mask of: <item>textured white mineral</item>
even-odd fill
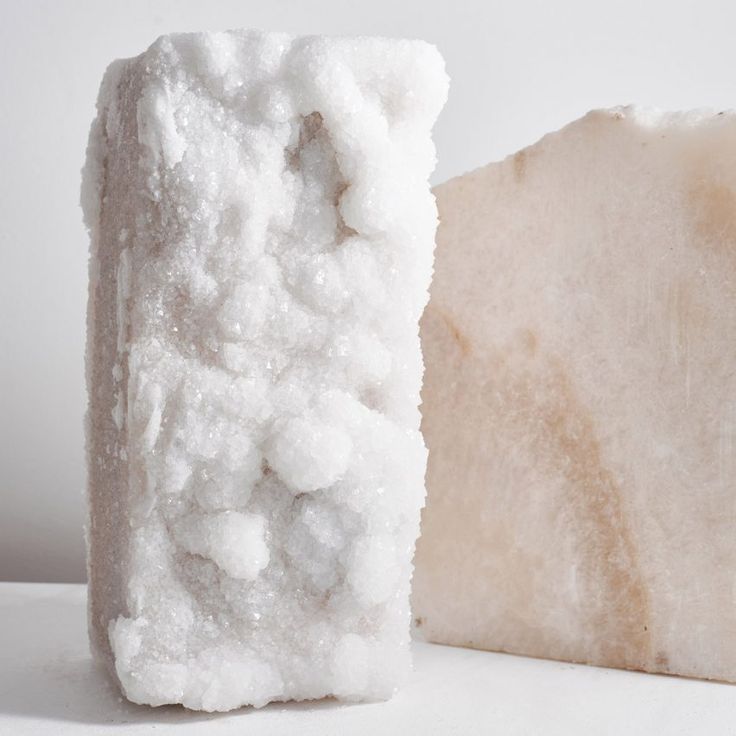
[[[429,449],[428,496],[417,553],[413,600],[419,628],[433,641],[600,664],[736,681],[736,114],[665,114],[626,108],[593,113],[504,161],[451,180],[436,189],[440,219],[436,272],[421,331],[426,363],[422,427]]]
[[[388,697],[404,679],[410,666],[408,597],[413,549],[424,495],[425,448],[419,430],[418,406],[422,372],[418,327],[432,271],[436,208],[427,180],[436,160],[429,132],[446,98],[447,78],[438,51],[424,42],[377,39],[331,39],[238,31],[163,36],[138,58],[113,63],[105,75],[90,139],[82,199],[91,240],[87,370],[90,405],[88,414],[90,631],[94,651],[114,671],[128,699],[147,704],[181,703],[193,709],[224,710],[276,700],[320,698],[369,699]]]

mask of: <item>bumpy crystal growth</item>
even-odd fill
[[[412,555],[424,493],[425,448],[420,434],[418,405],[422,371],[418,329],[432,269],[436,208],[427,181],[436,159],[429,132],[446,98],[447,80],[440,55],[425,42],[304,37],[241,32],[165,36],[138,58],[113,63],[105,77],[90,138],[82,201],[91,237],[88,357],[89,550],[90,624],[93,649],[114,670],[127,697],[142,704],[182,703],[191,708],[213,710],[332,695],[347,699],[388,697],[409,671],[408,595]]]
[[[440,218],[436,273],[421,330],[426,363],[422,428],[429,448],[428,496],[417,553],[413,601],[420,628],[434,641],[591,663],[736,681],[736,609],[733,604],[736,563],[736,293],[736,115],[704,113],[666,114],[627,108],[591,114],[504,161],[447,182],[436,189]]]

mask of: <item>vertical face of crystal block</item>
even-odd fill
[[[736,117],[732,114],[656,114],[627,108],[593,113],[510,158],[447,182],[436,189],[440,219],[435,276],[421,331],[426,364],[422,426],[429,449],[428,496],[416,558],[413,598],[415,620],[430,640],[552,658],[736,681],[736,609],[733,604],[736,563],[736,291]]]
[[[82,199],[91,236],[88,372],[90,630],[94,649],[114,670],[127,697],[142,704],[182,703],[190,708],[220,710],[277,700],[338,696],[347,699],[388,697],[408,672],[410,564],[423,500],[426,451],[419,430],[419,396],[422,372],[418,327],[432,270],[436,209],[427,181],[436,159],[429,132],[446,98],[447,80],[441,58],[432,46],[408,40],[304,38],[241,32],[164,36],[139,58],[114,63],[105,76],[90,139]]]

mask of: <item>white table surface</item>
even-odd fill
[[[414,644],[415,670],[409,685],[388,703],[345,705],[330,701],[301,704],[273,704],[259,710],[247,708],[225,714],[194,713],[175,706],[153,709],[128,703],[92,664],[87,648],[84,585],[0,583],[0,736],[88,734],[186,734],[267,736],[387,736],[478,735],[489,736],[643,734],[652,736],[736,734],[736,686],[678,678],[617,671],[418,643]]]

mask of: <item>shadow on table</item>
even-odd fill
[[[83,608],[78,600],[61,601],[57,598],[33,602],[33,631],[28,625],[30,617],[28,607],[23,605],[0,606],[2,633],[0,640],[1,655],[11,666],[0,666],[0,713],[29,718],[60,720],[91,724],[161,723],[174,724],[217,720],[277,711],[311,711],[350,707],[331,699],[295,703],[273,703],[261,709],[244,708],[226,713],[206,713],[188,710],[180,706],[162,706],[157,708],[135,705],[124,699],[100,666],[94,663],[88,653],[81,654],[79,642],[85,639]],[[59,646],[59,641],[69,642],[68,652]]]

